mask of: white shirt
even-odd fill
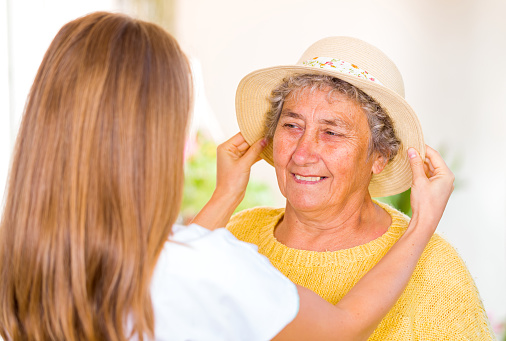
[[[211,231],[195,224],[186,227],[175,224],[173,234],[165,245],[156,265],[151,285],[151,294],[155,317],[155,337],[157,341],[166,340],[235,340],[269,340],[295,318],[299,308],[299,299],[296,286],[270,264],[268,259],[257,252],[257,247],[251,244],[239,241],[227,230],[223,228]]]

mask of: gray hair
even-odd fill
[[[357,103],[363,110],[366,115],[371,133],[371,138],[369,142],[369,156],[375,151],[389,161],[393,159],[399,150],[401,142],[397,137],[395,133],[392,120],[385,110],[371,97],[359,89],[349,83],[337,78],[328,75],[308,74],[301,74],[286,77],[281,84],[272,91],[270,98],[271,107],[267,114],[266,125],[266,137],[273,138],[284,103],[288,95],[308,89],[312,92],[316,90],[321,91],[328,91],[329,100],[334,91],[344,95],[349,99]]]

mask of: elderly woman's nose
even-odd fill
[[[296,148],[293,154],[292,153],[292,158],[296,164],[301,165],[310,163],[314,163],[318,161],[318,143],[317,139],[312,136],[308,134],[304,134],[300,139],[297,144]]]

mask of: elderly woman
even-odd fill
[[[258,245],[260,253],[266,255],[277,268],[295,283],[311,289],[330,302],[337,303],[362,276],[380,260],[408,226],[409,218],[392,208],[371,198],[401,193],[412,185],[406,151],[410,146],[425,151],[421,128],[414,111],[405,100],[402,78],[394,63],[378,49],[360,40],[346,37],[332,37],[318,41],[306,50],[297,65],[273,67],[256,71],[246,76],[238,86],[236,103],[239,126],[247,141],[252,143],[264,135],[272,138],[272,143],[264,150],[262,157],[275,167],[279,187],[286,200],[285,209],[257,208],[237,213],[226,227],[240,239]],[[493,336],[477,290],[472,278],[456,251],[436,234],[429,243],[404,293],[373,334],[369,340],[492,340]],[[436,152],[427,146],[427,155]]]

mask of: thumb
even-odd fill
[[[268,139],[264,138],[262,138],[251,145],[251,146],[246,152],[243,156],[242,158],[250,167],[260,159],[259,154],[260,156],[260,154],[268,144]]]
[[[422,178],[426,178],[422,159],[416,149],[412,148],[409,148],[407,152],[413,176],[413,183],[418,179]]]

